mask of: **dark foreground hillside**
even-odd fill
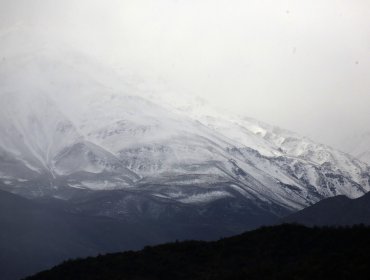
[[[191,241],[174,243],[152,247],[146,247],[143,251],[111,254],[94,258],[81,259],[67,262],[48,271],[42,272],[26,280],[59,279],[108,279],[112,280],[127,279],[172,279],[259,279],[370,279],[370,227],[356,226],[349,228],[308,228],[298,225],[280,225],[272,227],[266,227],[234,237],[225,239],[215,242],[205,242]]]
[[[290,215],[282,219],[282,223],[296,223],[308,226],[336,226],[361,224],[370,225],[370,193],[368,193],[354,200],[342,195],[324,199],[313,205]]]

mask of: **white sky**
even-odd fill
[[[364,0],[168,0],[0,0],[0,27],[5,28],[18,23],[44,30],[46,36],[52,34],[116,66],[150,84],[160,84],[176,94],[192,93],[209,100],[216,104],[245,114],[263,121],[296,131],[319,141],[337,146],[348,136],[370,129],[370,0]]]

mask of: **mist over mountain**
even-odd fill
[[[351,154],[362,161],[368,163],[366,164],[370,164],[370,131],[354,135],[348,138],[342,145],[342,149],[347,152]]]
[[[29,30],[20,28],[2,35],[4,52],[9,54],[1,66],[1,97],[7,105],[1,112],[1,176],[6,189],[30,197],[50,196],[64,198],[64,189],[83,190],[107,190],[135,188],[140,191],[149,188],[154,196],[183,203],[196,203],[222,199],[241,198],[249,200],[254,204],[275,206],[292,211],[309,205],[329,196],[344,194],[350,197],[359,197],[369,189],[369,167],[353,157],[294,133],[262,123],[242,115],[219,111],[204,103],[191,99],[174,102],[164,94],[149,95],[129,84],[119,74],[95,60],[64,45],[47,44],[33,50],[9,48]]]
[[[219,0],[216,4],[213,0],[190,1],[162,0],[156,3],[145,0],[132,1],[66,0],[62,2],[49,0],[1,0],[0,34],[22,26],[31,30],[28,35],[23,33],[16,44],[11,44],[10,49],[35,49],[34,42],[60,45],[62,42],[109,64],[124,73],[126,81],[130,79],[134,84],[152,91],[155,87],[171,92],[174,97],[193,93],[217,105],[297,132],[318,141],[342,149],[341,141],[354,134],[362,134],[369,129],[368,106],[370,102],[368,74],[370,70],[368,55],[370,44],[368,33],[370,4],[366,1],[329,0],[324,2],[317,0],[308,2],[296,1],[234,1]],[[1,57],[7,56],[1,50]],[[8,44],[2,40],[1,46]]]

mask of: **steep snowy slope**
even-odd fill
[[[89,105],[87,111],[80,111],[80,115],[75,119],[84,135],[91,141],[116,154],[127,167],[143,177],[139,184],[151,184],[171,186],[171,193],[182,193],[187,186],[201,186],[196,193],[187,194],[203,197],[219,199],[219,192],[215,197],[203,187],[210,184],[221,187],[225,197],[230,196],[228,182],[238,185],[247,200],[255,197],[292,209],[300,208],[315,202],[322,198],[340,193],[355,197],[363,194],[367,190],[351,178],[351,174],[341,174],[330,167],[322,166],[322,163],[311,161],[292,154],[285,153],[277,144],[262,137],[256,131],[261,132],[263,128],[245,121],[233,128],[235,132],[242,131],[239,135],[240,140],[236,139],[232,133],[211,126],[200,118],[193,120],[185,116],[157,105],[140,97],[112,93],[108,95],[102,95],[98,100],[94,96],[85,99]],[[158,195],[170,197],[165,192]],[[269,157],[262,154],[265,150]],[[223,124],[221,120],[214,123]]]
[[[368,190],[370,185],[369,168],[365,163],[350,155],[339,151],[325,145],[317,143],[307,138],[286,130],[266,124],[262,122],[246,117],[240,116],[229,112],[217,110],[208,106],[204,101],[200,101],[188,99],[186,102],[187,106],[175,106],[177,110],[186,114],[199,121],[211,129],[224,135],[231,139],[236,147],[248,147],[257,151],[260,155],[260,159],[252,162],[256,166],[260,166],[261,169],[274,176],[270,171],[275,168],[267,168],[261,164],[263,158],[269,162],[269,164],[278,165],[287,175],[299,180],[301,185],[303,184],[305,189],[308,189],[316,193],[317,197],[325,197],[340,194],[344,194],[350,197],[357,197]]]

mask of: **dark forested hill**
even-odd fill
[[[350,199],[345,196],[338,196],[325,199],[311,206],[290,215],[282,220],[285,223],[297,223],[309,226],[316,225],[321,226],[350,225],[361,224],[370,225],[370,192],[361,197],[356,199]]]
[[[174,243],[152,247],[146,247],[143,251],[111,254],[94,258],[80,259],[66,262],[48,271],[42,272],[26,280],[61,279],[93,279],[136,279],[159,279],[163,280],[170,279],[259,279],[369,279],[370,271],[370,227],[357,226],[350,228],[308,228],[298,225],[281,225],[272,227],[266,227],[234,237],[225,239],[215,242],[205,242],[191,241]]]

